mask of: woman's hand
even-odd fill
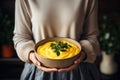
[[[59,71],[55,68],[49,68],[43,67],[39,61],[37,60],[34,52],[31,52],[29,55],[30,62],[31,60],[33,63],[37,68],[46,72],[54,72]]]
[[[75,60],[73,65],[69,67],[65,68],[58,69],[58,72],[63,72],[72,70],[76,68],[81,61],[84,61],[82,60],[86,57],[86,53],[83,51],[79,54],[81,54],[80,57]]]

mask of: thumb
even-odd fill
[[[37,59],[34,53],[30,53],[30,59],[35,65],[39,65],[40,67],[40,63]]]

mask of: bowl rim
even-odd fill
[[[80,43],[73,39],[70,38],[66,38],[66,37],[52,37],[52,38],[46,38],[39,41],[35,44],[35,53],[37,55],[40,57],[44,58],[44,59],[47,59],[47,60],[60,61],[60,60],[67,60],[67,59],[70,59],[79,55],[80,56],[80,52],[81,52],[81,46]],[[80,49],[80,51],[78,52],[79,53],[73,56],[68,58],[65,58],[65,59],[50,59],[50,58],[46,58],[46,57],[37,54],[37,49],[40,44],[44,44],[45,42],[48,42],[48,41],[55,41],[55,39],[63,39],[63,40],[65,39],[65,40],[71,40],[71,42],[69,41],[68,42],[72,43],[72,41],[75,42],[72,44],[76,43],[75,45]],[[56,40],[57,41],[57,40]],[[61,40],[60,40],[61,41]],[[76,44],[77,44],[77,45]],[[79,46],[78,46],[79,45]]]

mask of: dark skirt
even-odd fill
[[[20,80],[100,80],[99,73],[97,68],[95,64],[83,62],[81,63],[80,63],[78,67],[76,69],[66,72],[50,72],[50,73],[42,71],[37,68],[36,68],[34,64],[25,63],[24,69],[21,76]]]

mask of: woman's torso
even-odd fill
[[[42,39],[52,37],[67,37],[78,40],[80,39],[80,35],[81,35],[84,22],[85,14],[86,16],[87,7],[86,5],[88,4],[88,0],[28,0],[29,7],[28,9],[30,10],[28,10],[30,14],[32,26],[33,35],[34,35],[35,42],[37,42]]]

